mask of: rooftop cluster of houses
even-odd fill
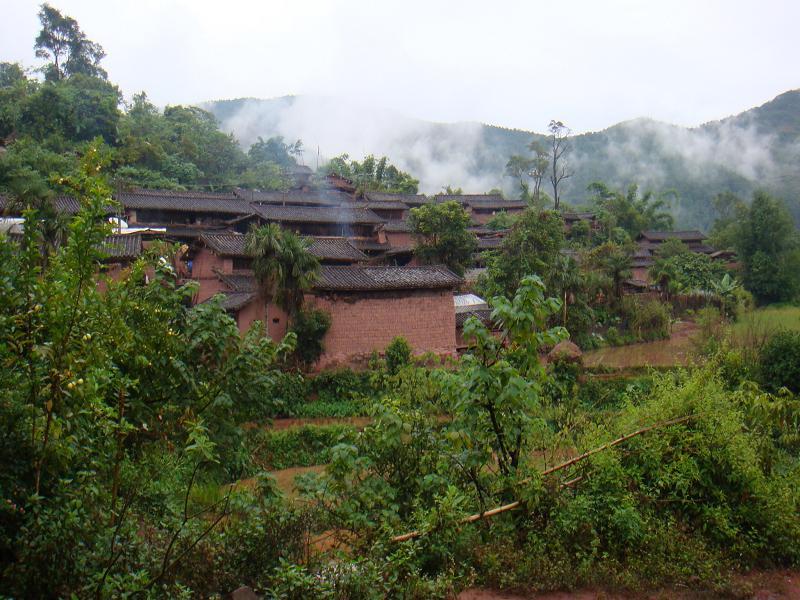
[[[332,320],[320,366],[353,362],[385,347],[396,336],[404,336],[416,351],[452,355],[461,344],[458,332],[467,315],[486,313],[486,306],[456,294],[465,281],[443,266],[421,266],[414,261],[414,241],[408,223],[409,209],[430,203],[456,201],[469,212],[480,251],[499,247],[505,232],[488,229],[485,224],[498,212],[519,213],[527,207],[524,202],[505,199],[495,194],[425,195],[404,195],[368,192],[357,196],[350,181],[331,175],[326,188],[311,190],[301,176],[297,188],[288,192],[265,192],[237,189],[230,192],[151,190],[121,191],[114,195],[118,205],[108,210],[119,231],[107,240],[107,269],[113,274],[120,272],[154,240],[166,240],[183,245],[177,266],[179,274],[200,284],[195,302],[204,302],[221,293],[223,306],[235,317],[242,332],[257,320],[262,321],[273,340],[282,337],[287,329],[287,315],[261,292],[252,270],[252,258],[245,250],[245,235],[252,225],[274,223],[312,239],[311,250],[321,261],[320,274],[305,302],[330,312]],[[654,249],[666,235],[686,237],[686,242],[702,244],[703,236],[697,232],[645,233],[637,251],[635,278],[646,280],[646,271]],[[52,200],[55,210],[72,215],[79,209],[76,199],[59,197]],[[580,220],[598,226],[593,213],[568,213],[564,215],[567,229]],[[467,272],[467,281],[481,269],[479,254],[473,270]],[[0,211],[9,214],[9,204],[0,196]],[[696,251],[705,251],[707,247],[698,245]]]

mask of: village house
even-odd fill
[[[146,227],[166,227],[166,238],[175,241],[191,241],[206,231],[225,230],[229,221],[253,213],[250,204],[231,193],[220,193],[189,191],[155,190],[135,190],[117,192],[114,197],[121,205],[122,216],[129,226]]]
[[[442,356],[455,353],[455,316],[453,304],[453,291],[462,281],[445,267],[391,267],[356,264],[367,258],[346,240],[341,238],[323,238],[312,241],[311,251],[319,257],[322,264],[317,282],[306,298],[306,304],[326,311],[331,315],[332,325],[324,340],[325,352],[319,363],[321,367],[364,360],[374,351],[382,351],[395,336],[404,336],[416,353],[431,352]],[[192,254],[192,278],[199,282],[198,302],[206,301],[221,293],[222,306],[234,316],[241,331],[245,331],[257,320],[264,323],[271,339],[280,339],[286,332],[288,323],[285,312],[266,300],[252,272],[251,259],[244,251],[244,236],[240,234],[204,234],[198,240]]]
[[[695,230],[687,231],[644,231],[637,237],[636,246],[632,258],[632,281],[641,287],[642,283],[647,284],[652,283],[649,276],[649,271],[657,257],[657,251],[661,244],[672,239],[678,240],[684,243],[691,252],[713,256],[716,250],[706,244],[707,237],[702,232]]]
[[[437,194],[434,198],[437,203],[455,201],[464,207],[469,213],[475,223],[481,225],[485,224],[498,214],[502,212],[513,215],[523,212],[528,206],[525,202],[518,200],[506,200],[499,194]]]

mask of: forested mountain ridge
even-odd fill
[[[623,187],[633,183],[660,191],[675,190],[679,197],[672,207],[678,226],[708,228],[714,217],[710,199],[727,190],[748,198],[754,189],[762,187],[786,200],[796,218],[800,220],[800,179],[796,167],[800,151],[800,89],[782,94],[760,106],[692,129],[647,119],[632,119],[603,130],[571,136],[570,170],[575,174],[564,182],[564,197],[570,205],[586,204],[588,184],[601,179],[613,187]],[[545,143],[545,134],[476,123],[434,123],[401,117],[389,111],[363,107],[340,100],[310,96],[291,96],[267,100],[245,99],[218,101],[204,104],[220,121],[224,129],[233,133],[245,145],[261,136],[282,135],[288,139],[300,138],[312,152],[304,158],[313,168],[318,147],[323,158],[344,151],[356,156],[369,153],[383,154],[421,180],[421,191],[434,192],[446,185],[456,185],[474,193],[501,186],[509,195],[517,195],[516,182],[503,174],[510,155],[527,153],[532,138]]]

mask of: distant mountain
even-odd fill
[[[619,188],[634,182],[657,191],[676,190],[680,199],[673,209],[679,225],[707,228],[713,219],[710,201],[716,193],[728,190],[746,197],[760,186],[784,198],[800,222],[800,90],[786,92],[757,108],[691,129],[647,119],[628,120],[601,131],[573,136],[570,162],[574,175],[565,184],[565,199],[576,207],[587,202],[586,186],[599,179]],[[226,130],[233,132],[245,147],[260,137],[282,135],[289,140],[302,139],[306,147],[305,162],[314,168],[318,161],[344,152],[358,158],[370,153],[389,156],[391,160],[420,179],[422,192],[436,192],[446,185],[459,186],[470,192],[481,192],[500,186],[510,195],[516,194],[515,183],[503,174],[509,155],[528,153],[527,147],[533,138],[546,141],[542,134],[475,123],[434,123],[405,117],[396,113],[335,98],[311,96],[295,96],[267,100],[243,99],[210,102],[203,105],[215,114]]]

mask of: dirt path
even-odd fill
[[[607,367],[617,369],[640,367],[664,367],[687,366],[692,364],[692,352],[693,348],[691,338],[699,329],[696,323],[689,321],[682,321],[673,325],[671,339],[652,342],[637,343],[625,346],[603,348],[587,352],[583,356],[584,364],[588,367]]]
[[[524,594],[512,594],[486,589],[475,588],[464,591],[459,595],[457,600],[637,600],[641,599],[654,600],[708,600],[716,598],[750,598],[754,600],[800,600],[800,572],[796,571],[783,570],[777,571],[756,572],[735,577],[731,590],[732,594],[715,594],[711,592],[694,591],[685,589],[667,589],[644,593],[612,593],[595,589],[587,589],[568,592],[555,592]]]

